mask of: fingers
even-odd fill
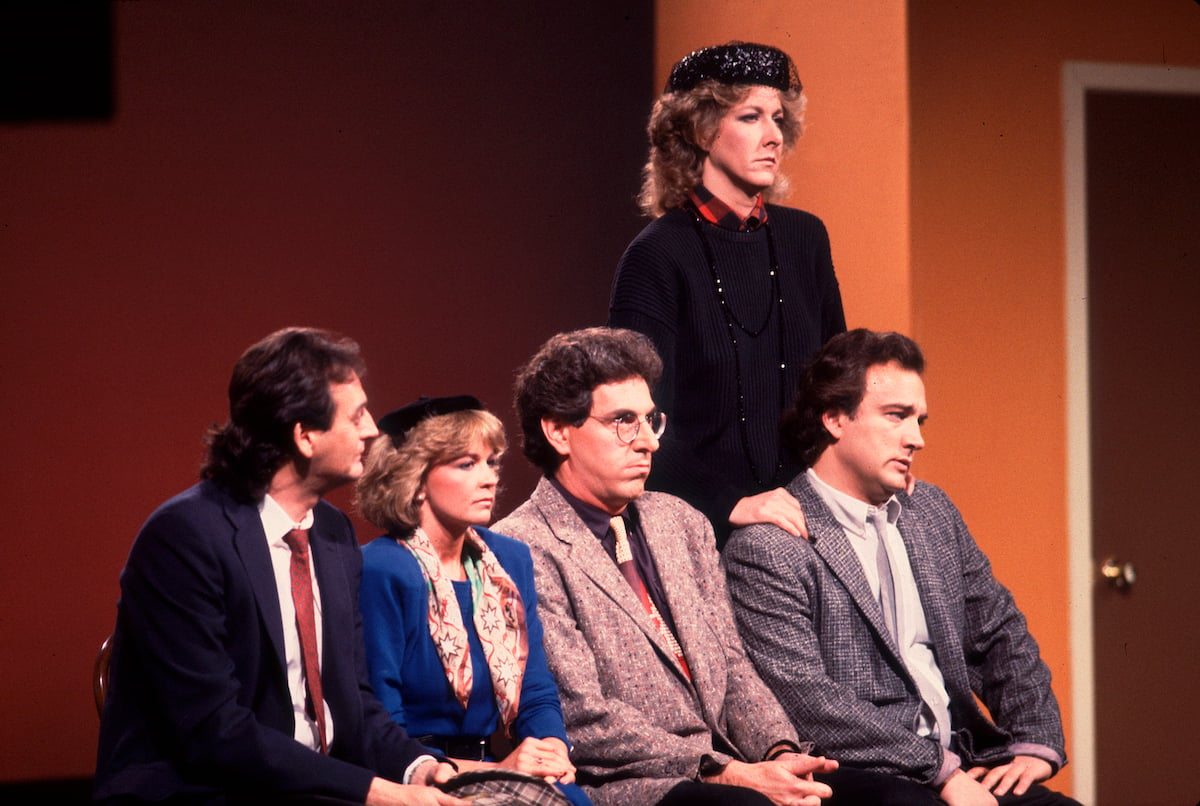
[[[1005,765],[1007,769],[997,785],[991,790],[998,796],[1003,796],[1011,790],[1014,795],[1024,795],[1032,784],[1049,777],[1052,772],[1050,764],[1043,759],[1026,756],[1017,756],[1011,764]]]
[[[413,783],[428,785],[445,782],[456,773],[451,765],[431,759],[421,763],[413,772],[412,779]]]
[[[766,492],[740,499],[728,517],[732,526],[745,526],[757,523],[771,523],[778,526],[794,536],[807,538],[808,534],[807,526],[803,511],[798,501],[785,488],[776,488]]]
[[[1011,790],[1014,795],[1023,795],[1032,784],[1049,777],[1052,770],[1048,762],[1037,758],[1025,756],[1017,756],[1012,762],[989,769],[978,767],[971,769],[967,774],[980,781],[983,787],[997,796],[1003,796]]]
[[[543,739],[529,738],[524,740],[502,761],[501,765],[518,771],[540,776],[552,783],[559,781],[569,783],[574,781],[575,769],[569,758],[565,745],[558,739]]]
[[[435,797],[434,802],[437,806],[470,806],[470,801],[444,793],[439,790],[431,790]]]
[[[979,779],[984,788],[998,795],[1004,794],[1008,789],[1012,782],[1008,779],[1014,774],[1011,763],[989,769],[981,779]]]
[[[451,764],[445,763],[438,763],[430,775],[428,780],[432,783],[437,784],[444,783],[452,778],[456,774],[456,770]]]
[[[810,782],[811,796],[815,796],[818,800],[831,798],[832,794],[832,789],[829,785],[819,782]]]
[[[799,776],[806,776],[816,773],[832,772],[837,769],[837,762],[823,757],[814,757],[806,754],[788,753],[778,757],[778,761],[785,764],[787,769],[793,774]]]

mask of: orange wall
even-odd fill
[[[911,321],[908,252],[908,100],[904,9],[900,3],[873,3],[848,14],[844,4],[827,0],[762,0],[752,3],[722,1],[658,0],[656,23],[656,91],[660,93],[673,62],[695,49],[736,39],[771,44],[786,50],[796,64],[808,100],[805,133],[783,166],[793,186],[788,203],[819,215],[828,228],[849,325],[908,331]]]
[[[1187,65],[1200,65],[1200,6],[1181,0],[1057,0],[1053,2],[963,3],[952,0],[923,0],[909,4],[911,122],[913,331],[930,357],[929,388],[932,414],[924,472],[949,489],[993,562],[997,575],[1012,588],[1055,675],[1055,687],[1067,718],[1068,753],[1072,744],[1067,600],[1065,259],[1061,69],[1065,60]],[[1058,785],[1065,789],[1073,768],[1067,767]]]
[[[0,501],[11,517],[0,572],[1,708],[13,739],[0,750],[0,781],[90,774],[96,736],[88,680],[95,646],[112,625],[117,576],[133,533],[155,503],[191,482],[204,424],[223,417],[223,388],[237,351],[272,328],[295,322],[335,327],[360,338],[372,369],[367,388],[379,408],[425,393],[475,391],[507,415],[511,370],[554,330],[602,322],[613,265],[641,224],[632,201],[645,148],[641,127],[671,63],[693,48],[738,37],[773,42],[793,54],[810,97],[807,132],[785,167],[794,181],[791,203],[819,213],[829,226],[850,325],[909,330],[930,352],[931,427],[922,475],[950,489],[1040,637],[1065,705],[1068,694],[1065,589],[1062,176],[1058,84],[1064,58],[1200,65],[1200,6],[1186,0],[1026,0],[1007,4],[860,2],[762,0],[754,3],[660,0],[655,24],[649,2],[611,3],[585,20],[572,8],[546,1],[534,16],[478,4],[472,13],[370,0],[331,13],[314,6],[215,0],[206,4],[114,3],[117,114],[107,122],[0,124],[0,398],[7,470]],[[517,456],[506,463],[508,508],[526,493],[531,476]]]
[[[909,331],[927,351],[931,419],[917,473],[950,491],[1003,582],[1012,588],[1051,667],[1071,742],[1067,577],[1065,429],[1064,234],[1060,74],[1065,59],[1194,65],[1200,63],[1200,6],[1184,0],[1035,0],[1005,3],[924,0],[907,4],[874,0],[849,6],[828,0],[757,2],[658,0],[656,65],[660,82],[676,59],[696,47],[740,38],[780,45],[793,56],[810,97],[810,128],[786,167],[795,184],[790,202],[821,215],[829,226],[849,324]],[[1054,785],[1070,793],[1072,768],[1068,766]]]
[[[492,4],[400,3],[384,0],[337,4],[210,0],[204,3],[113,3],[116,112],[110,121],[0,123],[0,390],[5,468],[0,503],[7,515],[0,575],[0,705],[6,736],[0,744],[0,782],[91,775],[98,727],[89,681],[96,650],[113,625],[119,573],[136,530],[156,505],[195,480],[205,425],[226,417],[224,391],[233,362],[248,344],[283,324],[334,327],[360,340],[370,370],[365,383],[377,413],[424,394],[476,393],[509,423],[512,371],[557,330],[603,323],[615,262],[642,224],[633,200],[645,151],[643,128],[652,67],[652,7],[648,0],[609,2],[584,18],[564,4],[546,1],[535,15]],[[511,507],[527,494],[534,476],[527,462],[514,450],[507,462],[502,506]]]

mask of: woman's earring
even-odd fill
[[[417,491],[415,498],[416,503],[419,504],[424,503],[426,496],[424,491]]]

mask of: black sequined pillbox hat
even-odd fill
[[[679,61],[672,69],[664,91],[670,93],[691,90],[702,81],[711,79],[723,84],[746,84],[767,86],[783,91],[798,90],[802,88],[795,66],[787,54],[773,46],[735,41],[694,51]]]
[[[476,397],[468,395],[432,398],[427,396],[422,396],[416,400],[383,416],[377,423],[378,430],[389,435],[397,448],[403,443],[409,431],[421,422],[432,417],[467,410],[483,410],[483,405]]]

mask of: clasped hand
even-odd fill
[[[706,778],[706,782],[727,784],[753,789],[770,798],[772,802],[781,806],[820,806],[821,800],[832,796],[832,791],[828,785],[813,780],[813,773],[827,773],[837,769],[837,762],[823,757],[814,757],[806,754],[786,753],[774,760],[751,763],[731,761],[719,775]]]
[[[504,759],[497,765],[501,767],[539,776],[549,783],[560,783],[569,784],[575,781],[576,768],[570,760],[567,747],[560,739],[552,737],[543,739],[526,738]]]
[[[1030,756],[1016,756],[1012,762],[991,768],[977,767],[955,773],[945,782],[940,793],[942,800],[953,806],[996,806],[996,798],[1011,792],[1015,795],[1024,795],[1032,784],[1048,779],[1054,770],[1046,760]]]

